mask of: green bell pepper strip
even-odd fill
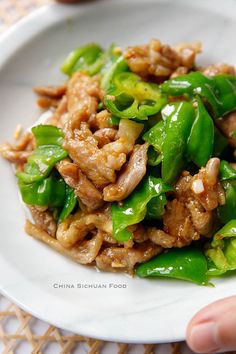
[[[58,162],[67,156],[68,154],[62,147],[63,142],[64,138],[63,132],[58,128],[54,126],[50,125],[39,125],[32,128],[32,132],[36,140],[37,148],[33,152],[28,159],[27,163],[24,168],[24,171],[16,174],[20,182],[29,183],[42,180],[44,178],[48,177],[54,166]]]
[[[39,125],[35,126],[31,129],[34,136],[36,140],[36,144],[37,146],[48,145],[55,145],[62,146],[64,139],[64,135],[61,129],[51,125]]]
[[[166,252],[159,255],[147,262],[142,264],[138,265],[136,269],[136,274],[140,277],[149,277],[153,278],[160,277],[167,277],[179,279],[189,281],[201,285],[208,285],[207,268],[207,262],[205,257],[199,249],[191,247],[186,248],[176,249],[172,249]]]
[[[118,126],[120,122],[120,118],[113,115],[108,119],[108,124],[111,126]]]
[[[99,102],[97,108],[98,112],[99,112],[104,109],[104,107],[103,102]]]
[[[232,180],[236,179],[236,170],[232,167],[231,166],[227,161],[223,160],[221,160],[220,165],[219,171],[219,175],[220,181]]]
[[[160,111],[163,106],[167,103],[167,99],[165,95],[160,94],[159,86],[155,84],[146,82],[141,80],[139,76],[135,74],[127,72],[123,72],[114,76],[111,87],[107,91],[104,99],[104,103],[106,107],[110,112],[119,117],[129,119],[147,120],[149,116],[153,115]]]
[[[161,163],[162,159],[162,149],[164,140],[166,136],[165,128],[163,119],[158,122],[142,136],[142,139],[150,144],[148,151],[148,164],[152,166],[156,166]]]
[[[205,252],[205,253],[209,260],[208,271],[208,275],[221,275],[227,272],[227,271],[231,271],[236,269],[236,219],[233,219],[225,225],[215,234],[211,243],[209,247]]]
[[[106,70],[105,72],[103,69],[103,74],[101,82],[101,87],[106,93],[111,89],[113,82],[115,76],[124,72],[128,72],[130,70],[129,69],[128,65],[123,56],[119,56],[114,62],[110,61],[111,64],[108,68],[108,65],[105,66]]]
[[[16,174],[19,180],[20,181],[26,183],[30,183],[41,180],[48,177],[53,168],[56,163],[65,158],[68,154],[62,147],[55,145],[43,145],[38,147],[37,147],[29,157],[27,162],[24,168],[24,171]]]
[[[124,242],[129,240],[132,236],[131,232],[127,230],[127,226],[133,225],[140,222],[145,218],[147,211],[147,205],[151,200],[152,198],[157,197],[162,194],[169,191],[174,191],[173,187],[167,184],[160,179],[150,176],[144,179],[132,193],[129,197],[122,202],[122,206],[116,203],[112,203],[112,212],[113,234],[115,239],[120,242]]]
[[[216,88],[216,94],[219,98],[219,100],[221,104],[219,108],[220,113],[220,117],[230,112],[236,108],[236,76],[226,75],[217,75],[211,78]]]
[[[99,55],[97,59],[93,64],[89,65],[86,71],[87,74],[91,76],[98,74],[98,73],[102,75],[102,77],[103,77],[116,60],[122,55],[116,52],[116,45],[113,43],[108,49]]]
[[[74,192],[74,189],[70,188],[67,184],[66,189],[66,196],[63,208],[59,216],[58,221],[59,223],[65,220],[71,213],[74,209],[77,203],[77,198]]]
[[[152,166],[156,166],[159,165],[162,161],[162,155],[157,152],[154,148],[153,146],[149,146],[147,156],[148,156],[148,160],[147,163]]]
[[[224,224],[235,218],[236,220],[236,180],[231,180],[227,181],[222,181],[221,184],[223,186],[225,193],[225,204],[221,206],[219,206],[217,210],[220,221]]]
[[[147,205],[147,210],[146,219],[150,220],[155,219],[161,219],[165,211],[165,206],[167,203],[167,199],[165,194],[162,194],[157,197],[155,197],[152,199],[150,201]]]
[[[164,109],[166,117],[166,135],[163,143],[162,152],[163,156],[162,163],[162,177],[164,181],[168,183],[172,183],[176,180],[183,168],[185,161],[185,157],[187,146],[187,142],[190,132],[195,116],[195,112],[193,107],[191,103],[187,102],[178,102],[167,105]]]
[[[205,76],[200,72],[191,72],[191,73],[169,80],[163,83],[160,87],[162,92],[172,96],[180,96],[186,94],[192,97],[196,95],[200,96],[207,101],[211,108],[216,118],[220,117],[228,113],[236,108],[236,77],[228,75],[220,75],[210,78]]]
[[[165,127],[164,122],[165,121],[161,120],[149,130],[142,136],[143,140],[147,142],[154,147],[156,151],[160,154],[162,153],[163,144],[166,136],[166,131]]]
[[[228,141],[224,136],[215,125],[214,130],[214,143],[213,152],[213,156],[220,157],[220,156],[225,149],[228,145]]]
[[[232,220],[225,225],[219,230],[218,230],[214,236],[213,243],[214,244],[215,240],[218,246],[219,241],[226,237],[236,237],[236,220]]]
[[[63,206],[66,196],[66,185],[63,179],[59,177],[56,173],[52,173],[49,177],[39,181],[27,184],[19,180],[18,183],[21,194],[23,200],[26,204],[33,205],[53,207],[59,207]]]
[[[214,124],[212,119],[201,100],[198,96],[195,102],[197,103],[196,112],[196,116],[191,129],[187,144],[187,155],[190,160],[194,162],[197,166],[201,167],[205,166],[208,161],[212,155],[214,143]]]
[[[88,69],[97,61],[104,51],[103,50],[99,45],[92,43],[79,48],[78,48],[71,52],[65,60],[61,67],[61,71],[67,75],[71,75],[75,72],[79,71],[83,71],[85,72],[90,70]],[[91,75],[96,73],[96,70],[100,70],[100,66],[94,70],[92,71],[94,72],[90,72]]]
[[[232,219],[236,219],[236,172],[230,165],[227,161],[223,160],[220,163],[219,176],[220,180],[225,192],[225,204],[221,206],[218,207],[218,215],[220,219],[220,221],[224,224],[228,222]]]

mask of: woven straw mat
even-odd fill
[[[181,344],[161,345],[131,345],[119,343],[111,343],[86,337],[61,330],[51,325],[45,323],[25,312],[1,295],[0,296],[0,353],[7,354],[26,354],[30,353],[35,354],[57,353],[66,354],[74,353],[85,354],[131,354],[172,353],[176,354],[181,353]],[[0,0],[0,33],[33,10],[50,2],[50,0]],[[186,351],[186,346],[183,350]]]

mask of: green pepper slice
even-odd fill
[[[195,102],[197,103],[196,112],[196,116],[191,129],[187,144],[187,155],[190,160],[194,162],[197,166],[201,167],[205,166],[208,161],[212,155],[214,144],[214,124],[212,119],[201,100],[198,96]]]
[[[152,198],[157,197],[162,194],[166,192],[175,190],[171,186],[167,184],[161,179],[150,176],[144,179],[133,192],[129,197],[122,202],[122,206],[116,203],[112,203],[112,212],[113,234],[116,240],[122,242],[128,241],[132,236],[131,232],[127,230],[128,226],[138,223],[144,219],[146,215],[147,211],[147,205],[151,200]]]
[[[107,65],[105,66],[106,70],[107,71],[103,70],[103,76],[101,82],[101,86],[103,90],[107,93],[112,89],[113,81],[115,76],[122,73],[130,71],[127,63],[123,56],[119,56],[114,62],[112,61],[110,61],[110,65],[108,67]]]
[[[64,135],[61,129],[51,125],[41,125],[43,124],[35,126],[31,129],[35,137],[37,146],[48,145],[55,145],[62,146],[64,139]]]
[[[236,108],[236,78],[235,76],[227,75],[217,75],[212,78],[213,83],[216,88],[216,93],[219,98],[220,103],[219,110],[219,116],[222,116],[230,112]]]
[[[236,170],[232,167],[231,166],[227,161],[223,160],[221,160],[220,164],[219,173],[220,181],[232,180],[236,179]]]
[[[165,126],[163,120],[161,120],[149,130],[142,136],[142,139],[150,144],[150,146],[148,150],[148,164],[152,166],[155,166],[162,162],[162,151],[164,140],[166,136]]]
[[[185,161],[185,157],[187,146],[187,142],[190,132],[195,116],[195,112],[193,107],[191,103],[187,102],[178,102],[167,105],[163,110],[166,121],[166,135],[163,143],[162,152],[163,156],[162,163],[162,177],[164,181],[168,183],[172,183],[176,180],[183,168]]]
[[[208,285],[207,268],[207,263],[206,259],[204,255],[199,249],[191,247],[186,248],[178,249],[172,249],[166,252],[159,255],[147,262],[142,264],[138,265],[136,269],[136,273],[140,278],[147,277],[155,278],[158,277],[167,277],[179,279],[188,281],[193,282],[200,285]]]
[[[233,219],[225,225],[214,235],[213,239],[205,253],[209,260],[209,265],[208,274],[213,275],[221,275],[225,273],[236,269],[236,219]]]
[[[41,180],[48,177],[53,168],[56,163],[65,158],[68,154],[62,147],[55,145],[44,145],[37,147],[29,157],[27,163],[24,168],[24,171],[16,174],[19,180],[25,183],[30,183]]]
[[[218,215],[220,219],[220,221],[224,224],[228,222],[232,219],[236,219],[236,172],[230,165],[227,161],[223,160],[220,163],[219,176],[220,180],[225,192],[225,204],[221,206],[218,207]]]
[[[71,214],[75,207],[77,203],[77,198],[74,192],[74,189],[70,188],[67,184],[66,186],[66,197],[65,199],[63,208],[59,216],[58,221],[59,223],[63,221]]]
[[[49,177],[39,181],[32,183],[25,184],[20,179],[18,183],[21,194],[23,200],[26,204],[33,205],[53,207],[59,207],[63,206],[66,196],[66,185],[63,179],[59,177],[57,173],[52,173]]]
[[[29,157],[27,162],[24,167],[24,171],[17,173],[18,180],[24,183],[30,183],[41,180],[44,178],[48,177],[54,166],[58,162],[64,158],[69,154],[62,147],[64,137],[63,132],[58,128],[54,126],[50,125],[39,125],[32,128],[32,132],[36,140],[37,147],[32,153]]]
[[[218,118],[228,113],[236,108],[236,77],[229,75],[218,75],[210,78],[205,76],[200,72],[191,72],[191,73],[169,80],[163,83],[160,87],[162,92],[172,96],[181,96],[186,94],[191,97],[195,96],[199,96],[208,102],[209,106],[210,105],[215,117]]]
[[[148,162],[147,160],[148,165],[152,166],[156,166],[160,164],[162,161],[162,155],[157,152],[154,148],[153,146],[149,146],[147,155],[148,157]]]
[[[148,116],[156,114],[165,105],[167,101],[166,97],[160,94],[159,86],[155,84],[149,83],[142,81],[138,75],[131,73],[127,72],[123,72],[114,76],[111,87],[107,91],[107,93],[104,99],[104,103],[110,112],[119,117],[129,119],[131,118],[141,120],[147,120]]]
[[[120,118],[113,115],[108,119],[108,124],[111,126],[119,126],[120,120]]]
[[[225,204],[221,206],[218,207],[218,213],[220,220],[224,224],[228,222],[232,219],[236,218],[236,180],[230,180],[228,181],[222,181],[221,183],[224,189],[225,193]]]
[[[150,200],[150,201],[147,205],[147,212],[146,217],[148,220],[157,219],[161,219],[165,211],[165,206],[167,203],[167,199],[165,194],[161,194],[161,195]]]
[[[99,45],[92,43],[87,45],[86,45],[76,49],[69,54],[65,60],[61,67],[61,71],[67,75],[71,76],[74,72],[81,71],[85,71],[83,72],[89,71],[90,67],[97,61],[104,51],[103,50]],[[99,66],[94,70],[90,72],[91,75],[96,73],[96,70],[100,70],[100,66]]]
[[[162,151],[163,145],[166,135],[166,131],[165,127],[164,122],[165,121],[161,120],[149,130],[142,136],[143,140],[147,142],[154,147],[156,151],[160,154]]]
[[[215,125],[214,130],[214,143],[213,152],[213,156],[220,157],[220,156],[225,149],[228,145],[228,141],[225,137],[219,130]]]

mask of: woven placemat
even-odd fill
[[[149,354],[156,353],[160,350],[160,345],[131,345],[119,343],[111,343],[98,340],[64,331],[37,319],[24,311],[1,295],[0,296],[0,352],[3,354],[25,354],[29,353],[36,354],[56,353],[67,354],[73,353],[94,354],[124,354],[128,353]],[[0,33],[33,10],[41,6],[51,2],[51,0],[0,0]],[[181,354],[181,344],[173,343],[169,348],[166,346],[165,353],[170,352],[177,354]]]
[[[86,337],[65,331],[48,324],[32,316],[24,311],[1,295],[0,296],[0,352],[3,354],[25,354],[29,353],[36,354],[48,354],[46,353],[61,354],[79,353],[88,354],[127,354],[131,352],[141,354],[153,354],[159,352],[160,345],[132,345],[121,343],[112,343]],[[165,353],[181,354],[181,343],[172,343],[169,348],[166,344]]]

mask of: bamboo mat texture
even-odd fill
[[[0,295],[0,352],[3,354],[26,354],[30,353],[35,354],[68,354],[72,353],[77,354],[145,354],[164,353],[181,354],[181,344],[162,345],[131,345],[120,343],[112,343],[94,339],[75,334],[59,329],[40,320],[23,311],[4,297]]]

